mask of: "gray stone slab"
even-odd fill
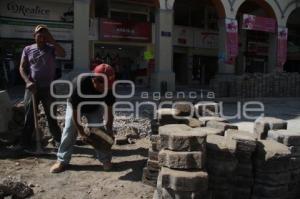
[[[282,144],[272,140],[261,140],[257,142],[257,153],[255,158],[260,160],[264,160],[267,161],[271,159],[278,159],[283,158],[290,157],[291,153],[288,147]]]
[[[206,198],[207,193],[205,192],[193,192],[179,191],[175,191],[171,189],[168,189],[162,188],[162,198],[165,199],[202,199]]]
[[[185,125],[167,125],[159,128],[159,130],[161,141],[161,148],[163,149],[167,149],[177,151],[204,151],[206,147],[206,135],[201,133],[191,131],[191,128]]]
[[[154,151],[150,148],[148,152],[148,156],[150,160],[157,161],[158,161],[158,154],[159,152],[158,151]]]
[[[204,169],[205,163],[205,153],[196,151],[190,152],[178,152],[167,150],[161,150],[159,153],[159,162],[160,166],[162,166],[174,169]]]
[[[175,170],[163,167],[162,168],[160,174],[162,178],[162,188],[171,189],[175,191],[183,191],[198,192],[204,192],[207,190],[208,186],[208,175],[206,172],[198,171],[187,171]]]
[[[208,173],[216,176],[225,177],[232,177],[234,173],[237,166],[238,162],[233,160],[227,161],[213,160],[207,159],[207,163],[206,166]]]
[[[292,129],[294,130],[270,130],[268,133],[268,139],[272,139],[283,144],[287,146],[300,146],[300,130]]]
[[[174,107],[174,108],[176,111],[177,113],[178,111],[178,115],[183,116],[194,116],[192,115],[191,114],[194,108],[192,104],[188,102],[180,101],[182,102],[175,102]]]
[[[235,125],[234,125],[227,123],[215,121],[211,120],[213,121],[208,121],[206,126],[209,127],[218,129],[222,129],[224,132],[229,129],[237,129],[239,128]]]
[[[229,123],[227,122],[229,121],[224,118],[216,116],[208,116],[206,117],[200,117],[198,118],[200,122],[202,127],[205,127],[206,126],[208,121],[216,121],[220,122]]]
[[[219,113],[219,107],[218,103],[210,101],[201,101],[203,102],[198,102],[198,103],[194,105],[195,115],[198,116],[217,116]]]
[[[288,184],[290,182],[291,174],[291,173],[287,171],[287,172],[274,173],[258,172],[255,173],[255,182],[260,184],[273,186],[284,185]]]
[[[287,122],[281,119],[276,118],[272,117],[261,117],[257,119],[254,124],[254,133],[257,139],[266,139],[268,135],[268,131],[271,130],[276,130],[287,129]]]
[[[281,197],[286,195],[288,191],[288,187],[287,185],[279,186],[267,186],[259,184],[255,184],[253,190],[253,194],[257,196],[268,197]]]
[[[235,148],[229,148],[231,147],[227,145],[225,137],[216,135],[210,135],[208,136],[207,137],[207,157],[208,159],[212,158],[215,159],[222,159],[226,160],[235,159],[234,155],[235,151]]]
[[[224,131],[220,129],[218,129],[207,127],[198,127],[200,128],[195,128],[190,131],[198,132],[202,134],[202,133],[208,135],[206,136],[211,135],[218,135],[222,136],[224,135]]]
[[[160,167],[158,161],[154,161],[149,159],[148,158],[147,165],[148,170],[153,171],[159,171]]]
[[[228,145],[232,145],[231,148],[236,148],[237,151],[254,152],[256,148],[256,139],[254,135],[249,132],[245,131],[238,130],[234,129],[228,129],[227,131],[226,129],[225,135],[226,141]]]

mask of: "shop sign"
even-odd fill
[[[271,18],[262,17],[246,14],[244,14],[243,17],[242,29],[248,30],[252,30],[268,32],[275,33],[276,31],[276,20],[275,20]]]
[[[73,3],[64,3],[47,1],[27,0],[26,1],[20,0],[0,0],[0,16],[5,17],[21,19],[30,19],[34,20],[36,19],[43,20],[60,21],[69,22],[73,22]]]
[[[281,71],[283,70],[283,66],[285,63],[287,59],[287,47],[288,33],[288,29],[285,27],[278,27],[277,40],[278,40],[277,53],[277,64],[279,68],[280,72]]]
[[[228,64],[234,64],[235,60],[235,59],[238,55],[238,25],[237,20],[233,19],[228,19],[228,17],[225,21],[226,28],[226,32],[227,38],[226,36],[227,43],[226,41],[227,53],[227,60]]]
[[[211,32],[200,30],[195,30],[194,33],[194,46],[197,48],[215,49],[218,49],[219,33],[217,32]]]
[[[104,18],[100,19],[100,39],[104,41],[125,41],[146,42],[151,42],[152,31],[151,28],[151,24],[146,22],[142,22],[122,21],[118,21],[109,19],[105,19]]]
[[[193,29],[185,27],[177,26],[175,26],[174,29],[174,34],[173,43],[174,45],[181,46],[192,47],[194,42],[193,39]]]
[[[162,37],[171,37],[171,32],[167,31],[162,31],[161,34]]]
[[[38,22],[28,21],[22,20],[18,20],[2,18],[0,16],[0,37],[3,38],[14,38],[29,39],[33,39],[33,31],[34,27],[40,23],[42,22]],[[51,33],[56,40],[60,40],[69,41],[73,40],[73,25],[68,23],[48,23],[44,21],[43,24],[47,25]]]

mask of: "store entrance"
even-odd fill
[[[138,79],[140,81],[141,78],[144,79],[144,83],[147,84],[147,63],[144,59],[143,54],[147,48],[139,46],[130,46],[109,44],[95,44],[94,49],[94,57],[91,63],[97,63],[97,61],[103,62],[111,65],[115,69],[116,75],[117,80],[130,80],[134,82]]]
[[[269,33],[264,32],[260,31],[254,31],[248,30],[246,33],[247,37],[246,46],[246,55],[245,72],[248,73],[266,73],[267,71],[268,62],[269,42]]]
[[[173,70],[175,74],[175,77],[176,85],[187,85],[188,83],[188,74],[187,65],[188,67],[187,59],[187,55],[183,53],[174,53],[173,60]]]
[[[209,85],[210,80],[216,75],[218,67],[218,59],[217,57],[209,56],[194,55],[193,58],[193,67],[192,74],[193,80],[195,83],[196,81],[198,85]]]

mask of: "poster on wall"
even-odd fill
[[[150,42],[152,41],[151,34],[152,36],[151,24],[146,22],[142,22],[120,21],[102,18],[101,20],[100,18],[100,39],[104,41],[127,41],[146,42]]]
[[[235,63],[235,59],[238,55],[238,25],[237,20],[233,19],[228,19],[228,17],[225,21],[226,25],[226,36],[227,34],[226,40],[227,40],[226,44],[227,50],[227,61],[225,61],[229,64],[233,64]]]
[[[278,27],[277,40],[278,40],[277,53],[277,63],[279,71],[283,71],[283,67],[287,59],[287,51],[288,29],[285,27]]]
[[[219,33],[217,32],[209,31],[205,31],[196,29],[194,32],[194,47],[200,48],[213,49],[218,49],[219,39]]]
[[[267,32],[275,33],[276,31],[276,20],[271,18],[262,17],[246,14],[244,14],[243,17],[242,25],[242,29],[249,30],[253,30]]]
[[[193,39],[193,30],[189,28],[180,26],[176,26],[174,27],[173,40],[173,44],[177,46],[179,46],[192,47],[194,42]]]

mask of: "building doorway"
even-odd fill
[[[176,85],[187,85],[188,83],[188,72],[187,68],[188,64],[187,61],[187,55],[183,53],[174,53],[173,60],[173,71],[175,74],[175,79]]]
[[[193,58],[193,68],[192,73],[193,81],[196,81],[198,85],[209,85],[211,79],[213,79],[217,72],[218,66],[218,58],[213,56],[206,56],[198,55],[194,55]]]

